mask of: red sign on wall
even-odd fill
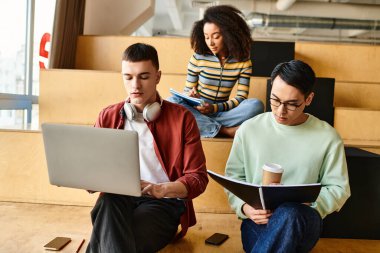
[[[48,62],[49,51],[46,48],[47,43],[49,43],[51,39],[51,35],[48,33],[44,33],[41,39],[40,46],[39,54],[40,58],[39,65],[40,69],[46,69],[45,63],[42,60],[41,62],[41,58],[44,59],[46,59],[46,62]]]

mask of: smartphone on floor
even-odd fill
[[[219,245],[220,245],[229,238],[229,236],[225,234],[219,233],[214,233],[212,236],[208,237],[205,241],[206,244]]]

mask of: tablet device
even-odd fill
[[[179,92],[174,90],[175,89],[170,88],[170,90],[171,94],[184,100],[190,105],[193,106],[202,106],[204,105],[204,101],[203,100],[198,98],[192,97],[187,96],[186,94],[180,93]]]

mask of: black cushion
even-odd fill
[[[330,214],[324,219],[322,237],[335,238],[368,239],[380,240],[380,186],[379,182],[380,176],[380,155],[372,153],[356,148],[345,148],[346,154],[351,192],[351,196],[340,211]]]
[[[290,61],[294,59],[295,49],[295,42],[277,42],[257,41],[253,41],[251,48],[251,58],[253,65],[252,76],[256,76],[269,77],[271,73],[274,68],[278,63]]]

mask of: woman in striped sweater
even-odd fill
[[[213,137],[217,136],[233,137],[239,126],[246,120],[253,117],[262,112],[264,107],[262,102],[257,99],[248,99],[250,81],[250,77],[252,72],[252,64],[250,59],[251,37],[250,30],[245,21],[241,12],[234,7],[226,5],[221,5],[208,8],[205,12],[203,19],[198,21],[194,24],[191,36],[191,46],[195,52],[189,61],[186,85],[184,90],[189,96],[203,99],[206,103],[202,106],[192,107],[183,100],[177,97],[172,97],[168,100],[182,105],[189,109],[195,116],[202,137]],[[237,82],[237,91],[235,97],[230,99],[231,91]]]

